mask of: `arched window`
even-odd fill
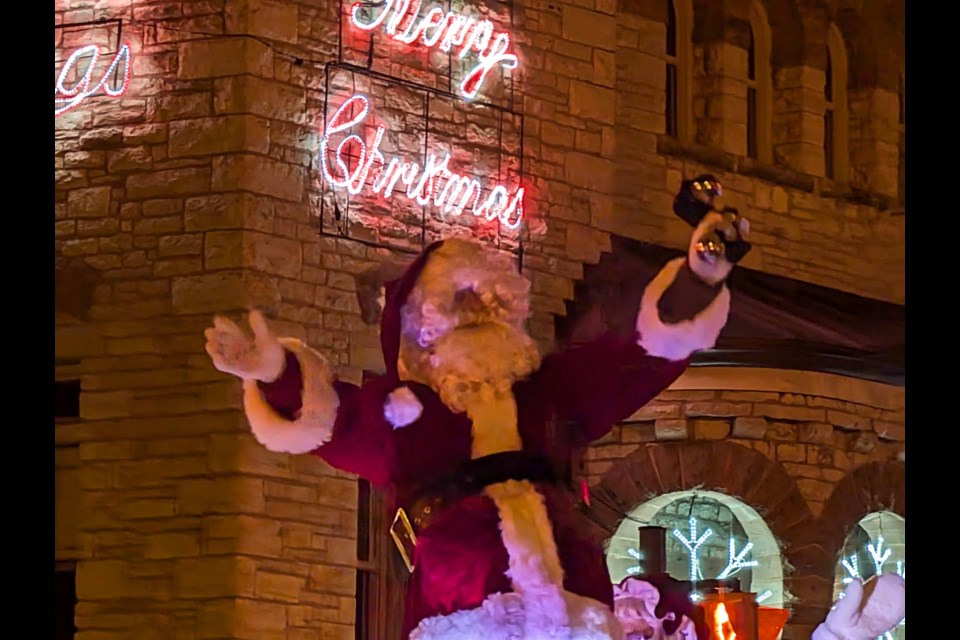
[[[607,551],[607,563],[611,578],[616,583],[628,576],[644,572],[642,555],[637,548],[639,540],[638,528],[642,526],[660,526],[667,530],[666,556],[668,573],[675,578],[685,581],[691,579],[691,567],[696,567],[697,579],[739,578],[741,590],[755,592],[765,606],[780,607],[784,602],[783,569],[779,546],[763,519],[754,509],[734,498],[717,492],[688,490],[658,496],[637,507],[623,521],[610,541]],[[690,540],[692,528],[696,528],[695,538],[707,537],[696,549],[695,556],[674,531]],[[734,552],[731,558],[731,544]]]
[[[666,69],[665,85],[666,89],[665,114],[667,135],[682,140],[690,139],[691,105],[692,9],[692,0],[666,0],[667,19],[666,26],[666,40],[664,54]]]
[[[848,121],[847,90],[847,60],[845,48],[841,34],[835,25],[831,25],[827,37],[827,59],[824,90],[825,103],[824,124],[824,174],[827,178],[840,182],[846,182],[848,174]]]
[[[904,76],[901,72],[899,79],[898,95],[899,99],[899,114],[898,119],[899,139],[898,143],[899,149],[898,198],[901,203],[905,203],[905,95]]]
[[[848,582],[854,578],[866,579],[882,573],[898,573],[905,577],[905,530],[903,518],[891,512],[883,511],[872,513],[864,517],[847,536],[836,567],[834,589],[834,601],[838,598]],[[905,623],[901,624],[887,635],[883,636],[881,640],[905,640]]]
[[[769,25],[765,10],[757,1],[751,5],[750,18],[750,38],[748,48],[747,87],[747,156],[768,163],[772,162],[772,137],[771,133],[772,111],[772,80],[770,63],[771,37]]]

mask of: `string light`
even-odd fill
[[[848,573],[849,575],[843,579],[843,584],[848,584],[855,579],[859,579],[861,577],[859,572],[858,559],[855,553],[848,558],[841,559],[841,563]]]
[[[517,229],[522,222],[524,187],[519,187],[512,197],[506,188],[496,183],[484,199],[482,186],[478,180],[467,175],[455,173],[448,168],[450,153],[440,159],[430,152],[422,169],[418,163],[394,157],[387,161],[379,148],[386,130],[385,126],[378,124],[369,147],[360,135],[352,133],[346,136],[336,145],[331,166],[331,136],[345,132],[364,121],[371,112],[370,101],[365,95],[355,94],[341,105],[326,124],[320,143],[320,166],[325,179],[335,188],[344,188],[352,195],[358,195],[366,187],[386,200],[392,197],[399,183],[406,187],[403,191],[408,198],[423,206],[433,204],[446,214],[458,216],[468,207],[472,208],[474,216],[489,221],[497,220],[507,229]],[[349,145],[359,148],[356,167],[351,171],[345,159],[345,151]],[[374,165],[380,167],[370,183],[367,179]]]
[[[101,56],[100,46],[94,45],[87,45],[76,50],[68,57],[59,74],[55,86],[55,116],[59,116],[76,107],[87,98],[96,94],[102,89],[104,94],[110,97],[119,97],[125,94],[129,85],[131,53],[129,43],[124,43],[115,54],[113,59],[96,84],[92,82],[96,66]],[[87,55],[91,56],[86,68],[72,87],[67,86],[68,77],[83,57]],[[122,82],[116,87],[111,87],[107,79],[116,72],[121,62],[123,62]]]
[[[357,28],[364,31],[373,31],[381,27],[386,34],[394,40],[406,44],[415,44],[418,40],[427,48],[435,47],[447,54],[455,47],[459,47],[458,59],[464,59],[471,51],[476,52],[478,62],[466,75],[459,87],[462,94],[469,99],[475,98],[490,72],[499,66],[506,70],[518,67],[518,57],[510,51],[510,36],[504,32],[497,32],[492,22],[468,17],[451,10],[446,12],[441,7],[434,7],[417,20],[421,7],[421,0],[386,0],[379,13],[370,19],[362,17],[361,12],[368,15],[372,12],[370,7],[361,2],[354,4],[350,14],[351,23]],[[392,18],[386,20],[392,9]]]
[[[882,566],[889,558],[892,552],[891,548],[887,548],[885,551],[881,552],[883,546],[884,540],[882,535],[878,536],[877,545],[869,544],[867,545],[867,549],[873,561],[875,568],[875,573],[878,575],[882,573]]]
[[[759,604],[763,602],[772,597],[773,593],[771,590],[766,590],[758,596],[757,595],[756,602]]]
[[[728,547],[728,564],[719,575],[717,579],[724,579],[733,575],[742,568],[758,567],[759,562],[755,560],[744,561],[744,557],[753,547],[753,542],[748,542],[738,555],[735,552],[735,539],[730,537]]]
[[[706,529],[698,538],[697,534],[696,517],[689,517],[690,535],[690,539],[686,538],[678,529],[674,529],[672,533],[683,545],[689,551],[690,563],[690,580],[695,581],[700,577],[699,562],[697,552],[699,548],[713,533],[712,529]]]

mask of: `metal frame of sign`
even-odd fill
[[[518,176],[522,182],[524,174],[524,114],[515,108],[515,84],[511,78],[506,96],[506,106],[482,99],[467,100],[455,92],[453,76],[453,54],[448,54],[451,61],[447,70],[447,87],[443,89],[429,86],[372,69],[376,34],[370,33],[366,67],[344,60],[345,30],[350,28],[348,16],[341,3],[338,28],[338,60],[325,65],[325,79],[323,109],[324,120],[329,117],[329,98],[331,76],[338,71],[358,74],[386,84],[405,88],[424,95],[423,123],[425,132],[430,130],[430,99],[436,97],[468,104],[475,108],[488,109],[499,114],[498,142],[502,148],[503,132],[503,118],[509,116],[519,123]],[[350,195],[329,190],[321,172],[320,179],[321,187],[319,232],[321,236],[350,240],[369,246],[405,253],[418,253],[425,248],[428,225],[427,205],[422,207],[419,248],[379,241],[372,241],[351,236]],[[502,244],[503,234],[498,222],[497,249],[516,255],[518,267],[522,269],[526,225],[521,225],[516,235],[516,249],[504,248]],[[509,9],[509,25],[512,33],[514,24],[514,4],[512,0],[481,0],[486,3]],[[344,197],[347,203],[344,211],[338,211],[337,200]],[[333,225],[328,220],[331,205],[335,208]],[[334,204],[329,203],[326,196],[328,190],[334,194]],[[446,0],[445,4],[449,12],[452,6],[452,0]],[[374,8],[383,4],[374,0],[370,4]]]

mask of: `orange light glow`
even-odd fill
[[[714,614],[716,640],[736,640],[736,634],[734,631],[724,604],[722,602],[718,604]]]

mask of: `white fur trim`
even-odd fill
[[[528,624],[533,608],[539,608],[534,597],[526,597],[519,593],[493,594],[487,597],[480,607],[424,619],[409,636],[409,640],[622,640],[623,636],[619,624],[607,606],[594,600],[564,591],[560,594],[570,620],[563,627],[551,630],[538,629]]]
[[[563,573],[559,559],[557,547],[543,497],[529,481],[511,480],[488,486],[484,491],[496,504],[499,513],[502,539],[508,554],[509,564],[507,574],[514,590],[525,597],[525,621],[527,632],[542,631],[545,638],[560,637],[548,634],[568,626],[568,615],[563,596]]]
[[[658,301],[674,281],[686,259],[681,257],[669,262],[649,284],[644,291],[636,323],[639,336],[638,344],[653,356],[675,361],[683,360],[696,351],[712,347],[715,343],[727,320],[730,304],[730,293],[725,285],[713,301],[702,311],[693,318],[674,324],[666,324],[659,318]]]
[[[254,436],[263,446],[272,451],[298,454],[309,452],[331,440],[340,400],[332,386],[333,374],[324,357],[298,340],[290,338],[281,338],[280,343],[288,350],[294,353],[300,365],[304,386],[302,394],[302,408],[296,420],[290,421],[278,415],[265,400],[255,380],[244,380],[244,408]]]
[[[390,393],[384,405],[384,417],[395,429],[408,426],[420,418],[423,408],[415,394],[407,387],[400,387]]]
[[[834,604],[825,620],[812,634],[812,640],[874,640],[897,626],[905,614],[905,581],[897,574],[884,574],[865,581],[854,580],[846,588],[842,597]]]
[[[695,230],[688,248],[687,256],[691,270],[705,281],[711,284],[718,284],[727,278],[732,270],[733,264],[721,256],[713,263],[703,260],[697,251],[697,246],[700,240],[719,225],[723,220],[723,215],[714,212],[706,215]]]

